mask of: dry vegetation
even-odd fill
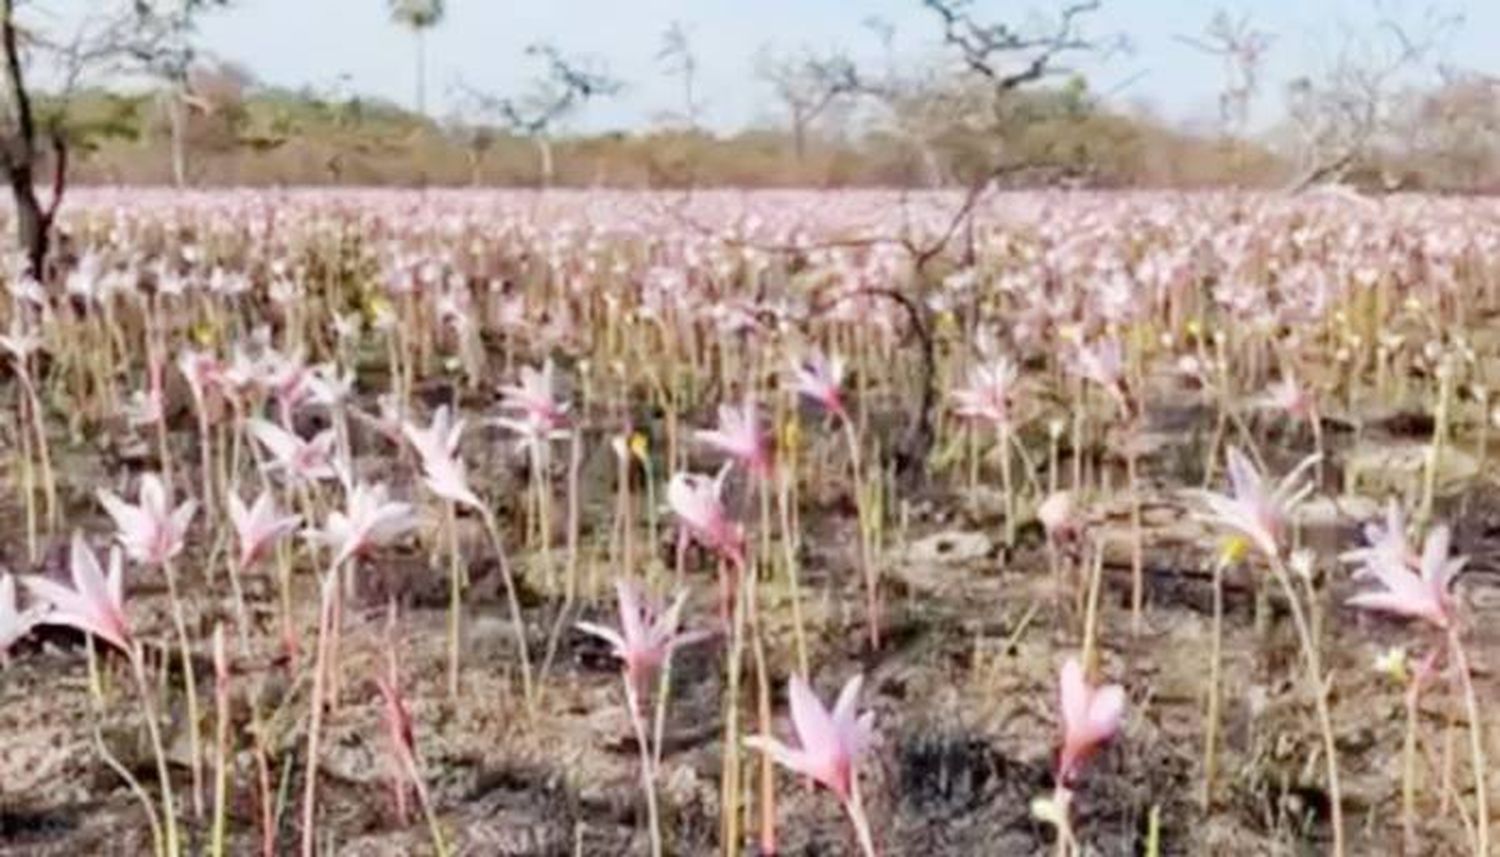
[[[1491,445],[1500,209],[1487,201],[1230,194],[1010,194],[979,200],[956,229],[957,194],[835,193],[82,192],[62,219],[57,283],[7,276],[3,565],[22,580],[19,616],[0,598],[0,641],[11,644],[0,680],[0,824],[6,853],[349,853],[649,854],[658,829],[664,853],[857,853],[839,805],[860,808],[879,853],[1483,853],[1488,801],[1472,760],[1494,755],[1492,719],[1465,699],[1495,694]],[[797,676],[824,698],[859,674],[874,732],[837,720],[857,792],[832,769],[806,763],[823,787],[762,763],[755,733],[820,747]],[[667,599],[681,591],[684,640],[672,656],[661,724],[633,728],[626,686],[654,710],[661,641],[606,643],[621,579]],[[122,602],[84,609],[56,594],[88,552],[109,568],[112,541],[124,546]],[[1455,581],[1398,548],[1447,522],[1468,565]],[[1058,706],[1058,669],[1071,658],[1123,720]],[[253,532],[229,507],[261,496],[298,521]],[[1384,548],[1353,564],[1339,556],[1372,540]],[[1268,490],[1313,453],[1293,478],[1306,492]],[[468,426],[450,437],[442,413]]]

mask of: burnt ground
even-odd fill
[[[866,673],[865,704],[877,712],[879,743],[865,769],[863,789],[884,855],[1050,854],[1053,832],[1031,817],[1030,801],[1049,792],[1057,731],[1054,700],[1056,667],[1079,646],[1080,617],[1059,594],[1036,526],[1023,527],[1017,548],[1003,551],[992,490],[973,502],[958,490],[930,488],[912,497],[881,553],[888,638],[878,654],[865,651],[861,584],[853,561],[851,504],[836,478],[804,495],[801,565],[815,684],[827,698],[856,670]],[[470,572],[461,695],[452,701],[445,690],[446,560],[427,553],[428,538],[382,551],[358,571],[342,646],[340,694],[325,724],[319,829],[332,854],[422,854],[431,848],[416,805],[403,825],[391,794],[376,677],[386,646],[383,605],[393,596],[403,606],[401,665],[423,767],[435,804],[459,853],[513,855],[647,853],[636,753],[616,669],[602,645],[569,627],[579,617],[614,623],[606,555],[613,464],[601,439],[586,463],[582,574],[594,596],[564,615],[539,716],[528,717],[520,700],[510,628],[493,561],[476,528],[463,538]],[[1180,462],[1194,458],[1169,444],[1147,456],[1145,626],[1131,633],[1127,509],[1120,493],[1091,511],[1091,538],[1105,545],[1101,674],[1126,685],[1130,702],[1125,732],[1092,765],[1076,799],[1074,827],[1092,854],[1141,854],[1156,811],[1163,854],[1314,854],[1326,851],[1328,807],[1312,705],[1304,692],[1291,622],[1278,610],[1268,637],[1257,634],[1252,618],[1257,568],[1236,568],[1226,578],[1224,754],[1217,799],[1207,814],[1199,806],[1214,537],[1192,523],[1176,489],[1196,483]],[[0,686],[0,854],[142,854],[151,848],[141,808],[93,748],[82,638],[48,629],[16,647]],[[1377,653],[1399,642],[1420,656],[1438,643],[1414,628],[1358,615],[1341,604],[1353,588],[1331,550],[1354,543],[1355,516],[1338,514],[1308,541],[1325,540],[1319,616],[1333,687],[1351,854],[1399,854],[1403,691],[1372,668]],[[245,579],[255,625],[234,665],[231,852],[256,853],[260,841],[256,768],[249,747],[249,698],[255,690],[269,719],[273,789],[280,797],[279,852],[290,853],[298,842],[309,651],[316,599],[312,570],[298,567],[293,581],[303,645],[295,663],[283,658],[274,578],[262,570]],[[714,854],[719,834],[723,639],[680,651],[675,666],[660,786],[670,853]],[[1442,679],[1422,699],[1419,751],[1420,854],[1467,853],[1459,806],[1469,798],[1464,712],[1456,688]],[[1500,531],[1500,493],[1471,485],[1442,504],[1474,562],[1460,583],[1481,699],[1496,698],[1495,571],[1487,547]],[[128,574],[129,611],[171,680],[161,688],[179,797],[188,798],[185,710],[176,663],[161,577],[132,568]],[[234,615],[200,517],[180,572],[193,599],[189,626],[200,647],[197,668],[207,736],[212,736],[212,671],[206,644],[212,625]],[[828,796],[779,774],[780,846],[783,855],[853,854],[843,818]],[[66,518],[102,542],[110,529],[89,495],[105,473],[140,464],[113,442],[59,443]],[[150,790],[156,774],[122,661],[106,660],[106,708],[97,718],[103,739]],[[786,583],[773,577],[761,583],[763,621],[779,735],[787,735],[783,685],[794,663]],[[525,477],[496,438],[473,434],[465,445],[492,450],[474,481],[514,520]],[[533,556],[521,556],[530,644],[540,661],[559,617]],[[715,587],[707,559],[691,554],[687,566],[694,624],[713,626]],[[7,491],[3,556],[10,570],[27,571],[20,511]],[[207,821],[188,811],[186,824],[195,854],[206,845]],[[47,565],[60,574],[63,537],[52,540]],[[393,472],[397,493],[419,494],[415,479]],[[668,568],[674,555],[665,533],[655,561]],[[1323,483],[1332,492],[1344,475],[1330,466]],[[1279,449],[1271,459],[1285,466],[1297,456]]]

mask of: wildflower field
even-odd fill
[[[1484,199],[1306,194],[760,192],[152,191],[79,190],[61,214],[46,283],[6,267],[0,359],[0,854],[944,855],[1493,854],[1487,759],[1497,758],[1496,501],[1489,435],[1500,423],[1500,203]]]

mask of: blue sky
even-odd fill
[[[666,25],[680,20],[689,30],[700,59],[700,87],[709,125],[728,130],[777,115],[766,89],[753,75],[756,52],[766,44],[780,49],[835,48],[874,57],[879,44],[860,21],[875,16],[896,25],[899,52],[915,58],[931,54],[937,43],[931,15],[911,0],[448,0],[448,18],[428,36],[429,101],[436,114],[453,106],[457,81],[500,93],[520,90],[533,70],[521,53],[526,44],[545,38],[571,53],[593,56],[630,83],[628,91],[613,102],[594,106],[573,122],[580,129],[639,127],[680,104],[678,84],[665,77],[655,57]],[[1106,0],[1089,27],[1096,33],[1125,35],[1134,49],[1085,66],[1097,91],[1113,91],[1118,99],[1150,103],[1161,115],[1178,122],[1205,123],[1213,120],[1221,72],[1219,64],[1173,38],[1176,34],[1198,32],[1219,5],[1236,12],[1250,10],[1259,27],[1279,34],[1267,65],[1264,117],[1273,114],[1278,90],[1293,76],[1318,67],[1341,40],[1341,26],[1370,27],[1379,7],[1405,21],[1419,21],[1430,0],[1231,0],[1227,3],[1178,0]],[[408,33],[388,22],[384,0],[238,0],[237,7],[203,22],[202,41],[216,55],[242,63],[263,80],[278,84],[376,94],[408,104],[414,100],[413,43]],[[1442,8],[1462,12],[1467,22],[1446,43],[1442,61],[1452,66],[1500,74],[1500,3],[1495,0],[1438,0]],[[1054,1],[974,0],[982,16],[998,18],[1054,9]]]

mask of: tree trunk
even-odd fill
[[[5,167],[16,208],[18,242],[25,251],[30,274],[39,281],[45,281],[46,262],[50,247],[50,217],[42,208],[35,189],[33,170],[30,162],[14,160]]]
[[[472,149],[468,153],[469,179],[470,186],[477,189],[481,184],[482,163],[483,153]]]
[[[427,116],[426,103],[426,62],[425,29],[418,26],[415,30],[416,46],[416,109],[419,116],[423,117]]]
[[[39,280],[45,280],[51,223],[62,194],[66,164],[66,153],[60,138],[55,138],[57,157],[54,178],[54,195],[50,207],[44,210],[38,199],[34,182],[37,155],[35,122],[22,68],[18,31],[14,18],[15,0],[0,0],[0,47],[4,60],[6,124],[0,144],[0,159],[16,205],[17,238],[26,255],[30,274]]]
[[[170,129],[171,166],[174,186],[180,190],[187,185],[186,139],[185,126],[186,122],[184,98],[185,94],[181,85],[174,82],[169,92],[168,113]]]
[[[544,134],[536,137],[536,144],[538,148],[540,162],[541,180],[541,187],[549,188],[553,185],[554,171],[553,151],[550,139]]]

